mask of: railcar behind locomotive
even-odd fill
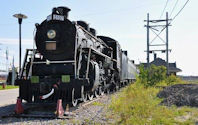
[[[135,79],[135,75],[138,71],[132,61],[129,60],[125,52],[121,50],[120,44],[115,40],[109,37],[96,35],[96,30],[92,28],[84,21],[70,21],[68,18],[69,8],[65,7],[57,7],[52,10],[52,14],[47,17],[41,24],[36,24],[36,33],[35,37],[36,49],[27,49],[22,70],[21,70],[19,78],[16,82],[20,85],[20,92],[19,97],[29,103],[55,103],[58,99],[62,99],[63,102],[71,102],[72,106],[76,106],[79,100],[83,101],[92,100],[94,96],[98,97],[99,95],[103,95],[105,91],[117,89],[124,83],[128,83]]]

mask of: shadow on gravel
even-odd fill
[[[9,117],[11,118],[4,118],[2,119],[1,117],[0,122],[0,124],[5,125],[9,124],[12,125],[20,125],[26,123],[26,124],[30,123],[34,123],[35,121],[35,124],[42,124],[40,123],[45,122],[53,119],[45,119],[41,118],[43,119],[39,118],[41,119],[37,118],[19,118],[11,117],[13,118]]]
[[[50,120],[48,119],[43,119],[35,118],[37,119],[33,118],[22,118],[18,117],[20,118],[14,117],[9,117],[10,114],[14,114],[15,104],[10,104],[12,105],[8,105],[0,107],[0,124],[21,124],[21,122],[29,123],[27,122],[37,120],[41,121]]]
[[[185,106],[198,107],[198,84],[178,84],[170,86],[169,86],[165,88],[161,91],[158,93],[157,97],[165,99],[160,103],[163,105],[169,106],[174,105],[179,106],[177,107],[181,106]]]
[[[17,116],[18,117],[9,116],[10,114],[14,114],[15,104],[11,104],[13,105],[9,105],[1,107],[0,108],[0,124],[16,124],[29,123],[42,124],[43,122],[45,123],[50,120],[58,120],[58,119],[55,115],[56,108],[56,104],[50,105],[49,106],[43,105],[29,105],[23,104],[25,110],[25,114],[24,112],[23,117]],[[68,110],[71,112],[76,110],[79,106],[75,107],[72,107]],[[64,103],[63,106],[64,110],[66,109],[66,105]],[[28,117],[32,115],[34,117]],[[28,116],[25,116],[26,115]],[[40,116],[42,117],[39,117]]]
[[[16,104],[10,104],[12,105],[8,105],[0,107],[0,118],[5,115],[6,115],[11,112],[14,111],[15,105]]]

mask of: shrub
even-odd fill
[[[140,72],[140,73],[137,79],[138,83],[144,84],[143,85],[148,87],[149,86],[154,86],[158,84],[160,82],[166,79],[166,67],[162,66],[158,66],[152,65],[148,68],[146,70],[142,64],[139,68]]]
[[[139,68],[140,73],[138,77],[137,75],[137,83],[142,84],[147,87],[152,86],[161,85],[159,86],[163,85],[164,86],[171,85],[179,83],[184,83],[184,81],[183,81],[178,77],[174,75],[167,76],[166,73],[167,73],[166,71],[166,67],[164,66],[160,66],[152,65],[148,68],[144,68],[144,67],[142,64]]]
[[[178,83],[183,83],[183,81],[178,77],[174,75],[171,75],[167,77],[165,81],[167,85],[172,85]]]

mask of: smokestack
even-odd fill
[[[71,9],[70,9],[67,7],[56,7],[58,8],[53,8],[52,10],[52,14],[57,14],[65,16],[66,20],[68,18],[68,14]]]
[[[135,61],[133,60],[130,61],[134,64],[135,64]]]
[[[154,52],[154,60],[156,60],[157,56],[156,52],[155,54]]]
[[[128,53],[127,51],[123,51],[123,52],[127,57]]]

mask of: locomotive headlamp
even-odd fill
[[[56,36],[56,31],[54,30],[49,30],[47,33],[48,38],[50,39],[54,39]]]

